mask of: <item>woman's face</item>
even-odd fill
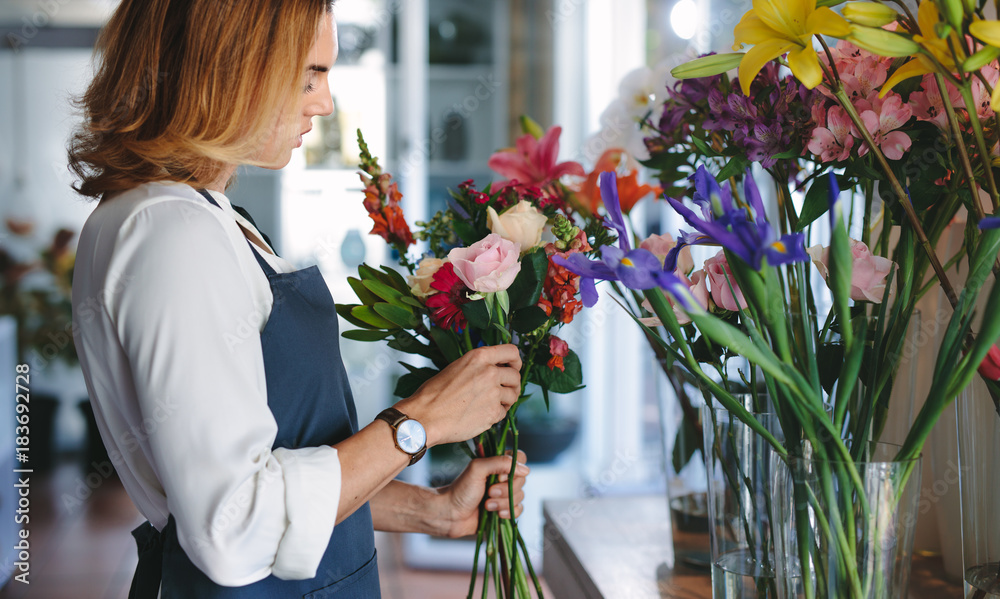
[[[293,149],[302,146],[303,135],[312,129],[311,118],[318,115],[331,115],[334,109],[328,76],[338,54],[337,29],[332,15],[327,15],[323,19],[315,42],[310,50],[305,71],[302,75],[302,93],[290,109],[295,111],[295,115],[282,114],[277,116],[274,132],[261,149],[261,160],[265,163],[266,168],[279,169],[288,164]]]

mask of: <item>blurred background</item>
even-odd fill
[[[408,222],[424,220],[444,205],[448,188],[472,178],[481,186],[498,177],[487,168],[488,157],[520,136],[519,115],[529,115],[543,126],[562,125],[560,160],[576,160],[589,170],[608,147],[643,148],[631,118],[666,90],[669,69],[708,49],[727,50],[734,26],[750,5],[749,0],[404,0],[339,0],[335,8],[341,55],[330,76],[336,111],[319,120],[290,165],[280,171],[242,170],[229,197],[249,210],[280,255],[302,267],[318,263],[337,302],[354,297],[345,280],[362,264],[392,263],[382,240],[372,236],[357,174],[356,129],[362,128],[373,152],[400,181]],[[0,347],[0,583],[14,570],[13,467],[13,376],[15,363],[31,363],[31,532],[33,585],[8,584],[0,594],[11,597],[125,597],[135,562],[135,547],[128,531],[142,521],[119,485],[96,430],[70,335],[69,286],[76,236],[94,205],[73,194],[64,151],[77,117],[70,101],[83,91],[92,73],[92,47],[99,30],[116,4],[113,0],[0,0]],[[542,562],[542,500],[659,493],[665,500],[669,481],[681,479],[668,460],[681,414],[637,327],[607,298],[559,333],[582,356],[586,389],[554,399],[550,411],[522,409],[522,437],[532,468],[521,528],[536,559]],[[386,598],[464,596],[472,550],[471,542],[383,535],[380,564]],[[390,404],[400,356],[384,345],[341,340],[362,423]],[[454,452],[444,448],[405,472],[410,481],[445,484],[462,466]],[[659,202],[648,201],[633,214],[651,233],[677,229]]]

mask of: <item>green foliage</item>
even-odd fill
[[[573,392],[583,388],[582,379],[582,368],[579,358],[571,349],[569,354],[563,358],[564,371],[549,368],[543,363],[537,363],[533,366],[531,381],[537,384],[549,392],[565,394]]]

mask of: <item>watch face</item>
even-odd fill
[[[403,422],[398,426],[397,437],[397,441],[401,449],[410,454],[414,454],[423,449],[426,442],[426,433],[422,425],[417,420],[409,419]]]

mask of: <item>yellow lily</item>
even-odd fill
[[[945,68],[950,72],[954,72],[958,70],[956,63],[948,45],[948,39],[938,37],[936,27],[941,21],[939,12],[933,0],[923,0],[918,8],[917,20],[920,33],[913,36],[913,40],[928,54],[921,53],[900,67],[885,83],[878,97],[883,97],[898,83],[909,78],[919,76],[936,71],[935,63],[927,54],[931,55]],[[953,30],[949,35],[952,39],[953,44],[959,54],[959,60],[965,60],[961,42]]]
[[[827,7],[816,8],[816,0],[753,0],[753,8],[745,14],[734,30],[735,42],[733,49],[738,50],[745,44],[755,46],[744,55],[739,67],[739,79],[744,95],[749,94],[750,85],[765,64],[788,52],[788,65],[797,79],[810,90],[822,82],[822,71],[812,41],[813,35],[825,35],[841,38],[851,33],[848,22]]]
[[[1000,48],[1000,21],[993,20],[987,21],[978,20],[970,24],[969,29],[970,33],[977,38],[990,46],[994,48]],[[1000,110],[1000,85],[995,85],[991,97],[991,107],[995,112]]]

